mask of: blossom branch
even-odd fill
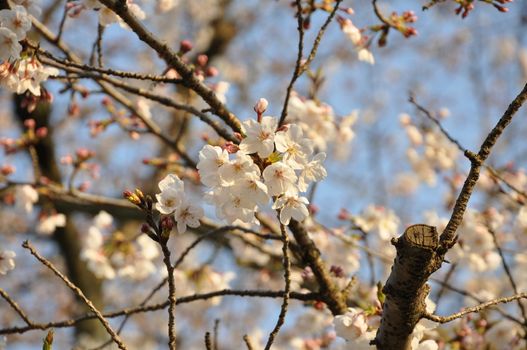
[[[295,64],[294,72],[286,91],[286,94],[279,121],[279,125],[283,125],[287,116],[287,111],[290,97],[294,85],[297,79],[308,69],[310,64],[315,57],[318,50],[319,45],[326,30],[334,17],[337,10],[342,0],[337,0],[333,9],[322,26],[321,26],[315,39],[309,55],[305,62],[302,62],[303,60],[304,34],[305,36],[304,20],[302,16],[302,6],[300,0],[296,0],[295,2],[297,10],[297,14],[298,48],[297,58]]]
[[[33,256],[45,266],[48,268],[58,277],[86,304],[99,320],[110,335],[114,341],[121,350],[126,350],[127,348],[123,342],[120,337],[112,328],[108,322],[102,314],[84,294],[80,289],[76,286],[65,276],[59,271],[55,267],[52,263],[40,255],[26,239],[22,246],[26,249],[28,249]]]
[[[191,159],[181,150],[178,145],[172,142],[168,137],[161,133],[160,127],[151,120],[143,115],[134,105],[133,103],[117,90],[108,83],[103,81],[96,81],[106,94],[114,99],[139,118],[145,125],[149,131],[170,147],[184,159],[188,161]],[[32,20],[33,25],[44,38],[58,47],[66,56],[69,60],[81,65],[82,61],[75,53],[74,54],[62,40],[55,40],[56,36],[44,25],[34,18]]]
[[[503,303],[507,303],[515,300],[526,299],[527,297],[527,293],[521,293],[509,297],[505,297],[491,300],[476,306],[472,307],[466,308],[462,311],[448,316],[439,316],[427,313],[424,314],[423,317],[429,320],[440,323],[446,323],[452,321],[456,319],[461,318],[470,313],[479,312],[490,307]]]
[[[182,61],[180,57],[166,44],[155,38],[153,34],[147,30],[144,26],[129,10],[125,2],[113,0],[103,0],[100,2],[116,13],[132,30],[136,34],[138,38],[149,46],[163,58],[169,66],[174,68],[182,78],[185,86],[196,92],[200,96],[207,102],[214,112],[217,115],[236,132],[241,132],[240,122],[234,114],[228,110],[226,106],[221,102],[213,91],[196,77],[192,69]]]

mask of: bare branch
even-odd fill
[[[57,276],[86,304],[99,320],[110,335],[114,341],[121,350],[126,350],[127,348],[120,337],[112,328],[108,322],[102,314],[97,309],[93,304],[84,294],[80,289],[76,286],[65,276],[59,271],[55,267],[52,263],[40,255],[28,241],[25,241],[22,246],[30,251],[33,256],[39,260],[42,264],[48,268]]]
[[[527,298],[527,293],[521,293],[509,297],[505,297],[492,300],[489,301],[470,308],[466,308],[462,311],[448,316],[439,316],[427,313],[423,315],[423,319],[424,318],[434,321],[434,322],[445,323],[452,321],[456,319],[461,318],[470,313],[479,312],[483,310],[494,306],[498,304],[511,302],[511,301],[523,299]]]

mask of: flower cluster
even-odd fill
[[[184,233],[188,227],[197,228],[200,224],[200,220],[203,216],[204,213],[202,208],[191,203],[190,199],[186,197],[184,190],[184,183],[177,175],[169,174],[164,179],[159,182],[158,186],[162,193],[156,194],[157,202],[155,206],[158,211],[162,214],[167,215],[173,214],[174,219],[177,224],[177,229],[179,233]]]
[[[407,157],[413,169],[413,178],[417,177],[417,180],[426,182],[429,186],[434,186],[437,181],[436,172],[452,169],[459,154],[457,147],[435,128],[429,128],[422,130],[413,124],[409,115],[404,114],[400,116],[400,121],[405,130],[411,145],[407,150]]]
[[[20,94],[28,91],[35,96],[41,96],[41,91],[40,84],[50,76],[59,74],[56,68],[44,67],[35,57],[21,58],[22,47],[19,42],[25,38],[32,25],[29,13],[34,15],[40,13],[40,9],[37,4],[31,1],[14,1],[12,9],[0,10],[0,63],[0,85],[15,93]],[[46,94],[45,98],[52,98]]]
[[[313,155],[313,141],[304,137],[302,128],[294,123],[277,130],[278,124],[276,117],[264,116],[257,121],[251,120],[243,122],[244,136],[239,146],[234,152],[234,159],[230,158],[229,152],[221,147],[208,145],[204,146],[199,155],[200,160],[197,167],[203,184],[211,188],[206,197],[209,203],[215,204],[217,216],[231,223],[257,223],[254,215],[257,209],[267,204],[272,196],[274,202],[272,208],[280,211],[280,222],[286,226],[292,218],[302,222],[308,215],[308,199],[300,194],[307,191],[310,183],[322,180],[327,174],[322,164],[326,156],[324,152]]]
[[[124,234],[118,231],[111,231],[113,220],[112,216],[102,210],[94,219],[92,225],[89,229],[84,241],[84,245],[81,251],[81,259],[85,260],[89,269],[99,278],[104,279],[112,279],[117,276],[129,278],[135,280],[143,279],[157,270],[152,260],[159,255],[156,244],[150,238],[145,235],[140,235],[136,240],[126,238]]]
[[[372,53],[368,48],[368,42],[369,44],[368,36],[363,35],[363,31],[356,27],[350,19],[339,16],[337,19],[340,25],[342,31],[351,41],[356,48],[358,57],[359,60],[373,65],[376,62]]]
[[[335,155],[339,158],[345,158],[349,149],[349,144],[356,135],[352,129],[357,119],[357,110],[337,121],[335,114],[331,106],[312,99],[304,98],[293,92],[289,101],[287,121],[300,125],[306,137],[312,140],[316,148],[321,151],[326,151],[330,143],[334,143]]]

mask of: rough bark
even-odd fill
[[[439,243],[437,231],[434,227],[426,225],[414,225],[407,228],[404,234],[397,239],[392,239],[392,244],[396,247],[397,253],[390,275],[383,289],[386,298],[384,303],[381,324],[374,341],[377,349],[386,350],[405,350],[410,349],[411,335],[415,326],[425,312],[425,299],[430,289],[426,283],[431,274],[440,268],[446,251]]]

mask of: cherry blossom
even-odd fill
[[[289,225],[291,218],[295,219],[297,221],[301,222],[310,214],[306,206],[310,203],[306,197],[300,196],[295,192],[287,192],[278,198],[273,206],[273,209],[280,209],[280,222],[284,225]]]
[[[10,30],[14,33],[19,41],[25,38],[27,32],[31,27],[31,21],[28,16],[25,8],[21,6],[17,5],[13,9],[9,10],[0,10],[0,24],[1,26]]]
[[[263,172],[263,176],[268,189],[269,194],[273,196],[282,194],[288,191],[294,192],[296,190],[296,186],[297,176],[292,168],[284,163],[279,161],[265,168]]]
[[[39,17],[42,11],[39,0],[8,0],[9,4],[13,7],[17,5],[23,6],[26,9],[28,13],[35,17]]]
[[[211,187],[220,185],[220,178],[218,170],[221,166],[229,161],[229,156],[227,150],[222,150],[219,146],[214,146],[206,145],[199,153],[199,158],[200,160],[197,166],[200,176],[201,182],[207,186]]]
[[[15,192],[16,203],[16,207],[28,213],[32,212],[33,208],[33,204],[37,202],[39,197],[37,192],[32,186],[28,185],[21,186],[17,186]]]
[[[174,215],[175,220],[177,223],[177,229],[179,233],[184,233],[188,226],[194,228],[201,226],[199,220],[203,217],[204,213],[202,208],[194,205],[187,199],[183,198],[175,210]]]
[[[315,181],[318,182],[322,180],[327,176],[327,170],[323,167],[323,163],[326,157],[325,153],[321,152],[314,156],[312,160],[306,164],[302,170],[298,179],[298,187],[301,192],[306,192],[310,183]]]
[[[7,28],[1,27],[0,30],[0,61],[4,61],[18,58],[22,49],[22,48],[18,41],[16,34]]]
[[[353,341],[357,339],[366,334],[368,328],[368,324],[365,316],[363,311],[355,308],[348,308],[348,311],[344,314],[335,316],[334,321],[333,321],[337,335],[349,341]]]
[[[313,151],[313,143],[308,139],[303,137],[302,129],[297,125],[293,123],[287,130],[276,133],[275,140],[276,150],[283,153],[283,162],[285,163],[294,169],[302,169],[307,161],[307,157],[309,157]]]
[[[9,271],[14,269],[15,267],[15,263],[14,259],[16,255],[14,251],[8,250],[0,250],[0,275],[6,275]]]
[[[37,233],[44,235],[50,235],[55,232],[57,227],[64,227],[66,224],[66,215],[59,213],[50,215],[42,219],[38,224],[36,229]]]
[[[275,133],[278,123],[275,117],[264,116],[260,122],[251,119],[243,122],[242,124],[246,137],[240,142],[240,150],[247,154],[257,153],[260,157],[265,158],[270,156],[274,149],[274,143]]]
[[[219,168],[219,174],[221,181],[222,185],[231,185],[238,181],[242,178],[247,174],[255,173],[258,177],[261,171],[254,163],[251,157],[242,153],[238,152],[235,159],[224,164]]]
[[[175,211],[178,206],[181,202],[184,195],[184,183],[176,175],[170,174],[163,179],[159,182],[158,186],[162,192],[160,194],[156,194],[157,203],[155,205],[156,209],[163,214],[170,214]]]

